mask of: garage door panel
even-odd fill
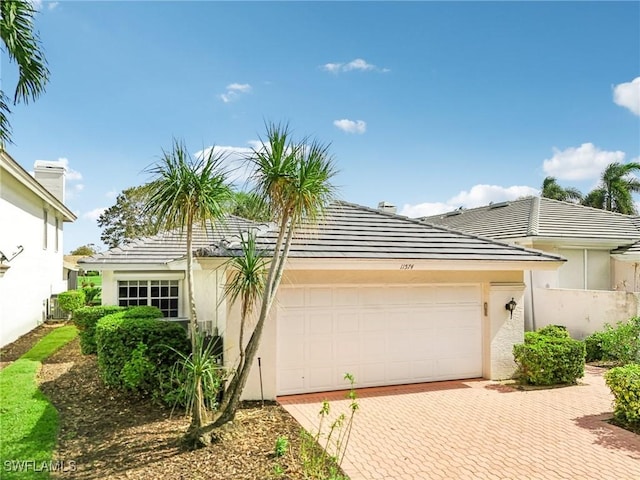
[[[335,332],[336,331],[340,334],[353,333],[357,333],[359,330],[359,320],[357,312],[343,312],[339,311],[333,314]]]
[[[279,303],[277,335],[277,390],[279,395],[348,388],[349,384],[343,378],[346,372],[353,374],[359,387],[478,377],[482,375],[482,323],[480,287],[475,285],[448,287],[430,286],[356,287],[318,287],[292,288],[296,293],[290,294],[284,289],[285,302]],[[300,298],[304,298],[305,306],[296,305]]]
[[[387,330],[387,322],[388,324],[387,316],[384,311],[378,310],[367,310],[362,312],[361,313],[361,326],[363,332],[378,332]]]

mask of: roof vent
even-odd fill
[[[394,214],[397,212],[397,207],[394,205],[384,201],[382,201],[378,203],[378,210],[382,211],[383,212]]]
[[[510,202],[506,201],[505,202],[495,203],[490,203],[489,205],[489,209],[492,209],[505,207],[510,205]]]

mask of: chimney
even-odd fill
[[[61,202],[64,203],[65,197],[65,174],[66,168],[62,162],[54,161],[47,161],[37,160],[34,165],[34,173],[35,179]]]
[[[397,210],[396,206],[390,203],[384,201],[380,201],[378,205],[378,210],[388,213],[395,214]]]

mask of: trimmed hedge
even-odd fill
[[[548,325],[539,329],[536,333],[546,336],[550,337],[559,338],[570,338],[570,334],[565,326],[557,325]]]
[[[186,354],[190,353],[190,344],[183,327],[177,323],[159,319],[163,313],[153,307],[136,307],[108,315],[99,320],[96,327],[95,338],[97,346],[99,373],[106,385],[131,390],[144,394],[154,394],[160,391],[161,385],[170,374],[170,370],[180,357],[176,351]]]
[[[84,290],[70,290],[68,291],[59,293],[57,297],[58,304],[60,308],[67,312],[71,314],[77,310],[85,305],[85,301],[86,299]]]
[[[514,345],[513,350],[514,358],[518,366],[518,372],[521,380],[528,384],[537,385],[572,384],[584,375],[585,349],[583,342],[562,336],[554,336],[545,335],[539,332],[525,332],[525,343]],[[552,332],[552,335],[559,334],[557,329]]]
[[[599,331],[587,336],[584,340],[586,357],[586,361],[589,362],[599,361],[603,360],[604,354],[602,347],[605,337],[609,334],[606,332]]]
[[[614,368],[605,373],[604,377],[614,396],[614,416],[620,421],[627,424],[631,424],[640,425],[640,365],[636,364],[631,364]]]
[[[81,350],[83,354],[95,354],[97,351],[95,336],[96,324],[102,317],[118,312],[123,311],[125,307],[113,306],[89,306],[83,307],[75,311],[73,318],[74,323],[79,330],[79,334]]]

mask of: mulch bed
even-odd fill
[[[184,449],[181,443],[182,436],[189,424],[188,418],[171,412],[168,408],[105,387],[98,376],[96,357],[92,355],[81,355],[77,338],[51,356],[44,362],[38,378],[41,390],[48,396],[60,414],[60,429],[57,447],[52,460],[62,462],[67,471],[53,473],[51,478],[104,479],[212,479],[263,480],[273,478],[296,480],[304,478],[298,455],[300,440],[300,425],[281,407],[273,402],[261,407],[259,403],[244,403],[230,428],[226,429],[218,442],[207,448],[191,451]],[[25,352],[40,338],[51,330],[46,327],[40,327],[2,351],[2,360],[15,359]],[[285,435],[290,443],[289,453],[277,459],[274,454],[275,441]]]

